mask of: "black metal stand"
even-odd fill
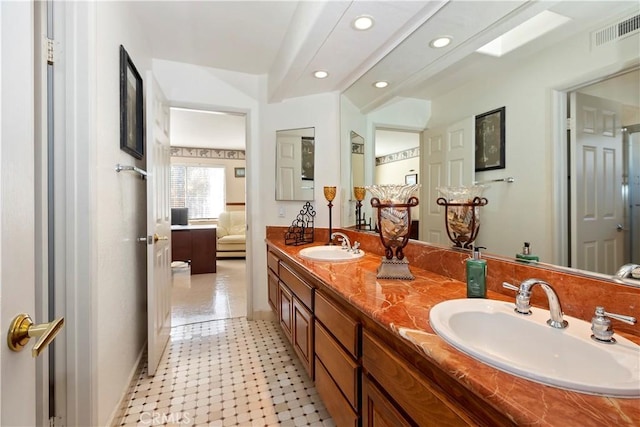
[[[306,202],[303,206],[296,218],[292,223],[285,234],[285,245],[300,245],[314,242],[314,218],[316,214],[314,209],[310,202]]]
[[[328,205],[329,211],[329,231],[328,242],[325,244],[328,245],[334,245],[334,244],[331,237],[333,233],[332,230],[332,208],[333,206],[332,201],[329,201]]]

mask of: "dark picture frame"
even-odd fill
[[[314,158],[315,146],[314,148],[315,141],[315,137],[301,137],[301,148],[302,152],[301,161],[301,166],[302,180],[313,181],[314,179]]]
[[[234,169],[234,177],[239,178],[245,178],[246,175],[245,174],[246,172],[244,167],[237,167],[235,168]]]
[[[409,174],[405,175],[405,184],[410,185],[412,185],[417,184],[418,180],[417,177],[419,176],[416,174]]]
[[[143,83],[142,79],[130,57],[124,47],[120,44],[120,149],[138,159],[142,159],[144,152],[144,129],[143,106]]]
[[[506,108],[502,107],[479,115],[475,117],[475,172],[498,169],[503,169],[506,167],[505,160],[505,116]]]

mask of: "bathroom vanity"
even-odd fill
[[[429,323],[429,311],[436,303],[457,298],[465,298],[464,263],[467,253],[411,241],[406,250],[416,280],[411,281],[375,279],[382,248],[376,236],[356,235],[367,255],[354,262],[317,262],[306,260],[298,255],[301,248],[319,244],[284,246],[282,227],[267,227],[267,248],[269,301],[286,335],[338,426],[481,425],[594,425],[638,425],[640,421],[640,398],[612,398],[578,393],[544,385],[503,372],[468,356],[448,344],[434,332]],[[555,285],[566,314],[589,321],[592,307],[601,302],[620,312],[640,305],[640,289],[622,287],[622,301],[608,293],[605,299],[599,300],[597,283],[512,262],[489,259],[489,299],[514,302],[514,294],[499,287],[498,280],[516,283],[530,277],[539,276]],[[639,344],[638,325],[623,327],[615,323],[616,331]],[[537,295],[532,301],[534,306],[545,307],[543,295]],[[323,230],[316,230],[316,242],[326,242]],[[586,294],[582,301],[574,288],[578,284]]]

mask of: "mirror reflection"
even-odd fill
[[[284,130],[276,130],[276,200],[283,201],[310,201],[314,200],[315,138],[315,127]]]
[[[352,130],[350,133],[351,139],[351,187],[361,187],[365,185],[364,166],[365,162],[365,158],[364,154],[365,150],[365,143],[364,138]]]
[[[451,246],[447,239],[441,240],[427,225],[431,213],[444,226],[444,213],[422,200],[437,199],[436,186],[457,184],[470,185],[475,181],[490,182],[485,194],[490,203],[482,209],[482,224],[476,244],[489,247],[487,252],[513,258],[521,252],[524,242],[531,242],[532,252],[543,262],[611,275],[627,262],[640,263],[632,247],[633,235],[637,235],[638,222],[633,223],[640,209],[632,200],[640,184],[637,168],[632,163],[638,149],[632,142],[624,142],[622,128],[633,129],[640,123],[640,77],[638,73],[640,34],[636,33],[597,47],[591,43],[593,31],[638,10],[637,6],[623,13],[590,15],[586,22],[576,18],[566,24],[561,37],[551,31],[540,46],[533,42],[502,57],[491,57],[473,51],[418,85],[412,81],[413,93],[404,92],[393,100],[396,110],[404,103],[414,107],[423,101],[425,106],[422,157],[419,175],[421,184],[421,240]],[[474,148],[474,117],[504,106],[506,113],[506,151],[504,168],[476,172],[472,149],[470,163],[465,163],[468,154],[460,156],[462,167],[447,174],[436,173],[427,136],[436,129],[442,130],[442,144],[451,143],[453,136],[467,135]],[[585,110],[579,111],[578,93],[617,103],[617,109],[603,108],[605,115],[590,117],[579,132],[577,119],[570,121],[567,129],[567,117],[585,116]],[[596,212],[617,210],[621,215],[614,221],[599,221],[608,230],[596,239],[587,232],[579,232],[578,204],[592,209],[581,214],[584,223]],[[600,150],[589,148],[579,151],[579,133],[585,131],[605,135],[612,134],[616,149]],[[378,109],[360,109],[364,122],[407,125],[397,119],[414,114],[416,108],[407,108],[406,113],[380,118],[380,110],[388,107],[389,102]],[[579,178],[578,163],[588,160],[593,167],[617,164],[616,178],[588,175],[586,180]],[[367,184],[376,182],[372,158],[365,166]],[[594,124],[604,122],[610,127],[597,129]],[[506,181],[491,182],[513,176],[513,184]],[[374,143],[365,135],[367,149]],[[594,202],[604,199],[604,204],[596,208]],[[348,99],[351,94],[348,89],[343,96]],[[628,141],[635,140],[629,132]],[[377,114],[375,121],[367,119]]]

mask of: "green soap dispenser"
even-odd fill
[[[538,262],[539,262],[539,257],[536,255],[531,254],[531,250],[530,243],[528,242],[524,242],[522,253],[520,253],[516,254],[516,259],[521,261]]]
[[[467,259],[466,264],[467,290],[467,298],[486,298],[486,285],[487,265],[486,260],[482,259],[481,256],[480,249],[487,249],[483,247],[473,247],[473,254],[472,258]]]

